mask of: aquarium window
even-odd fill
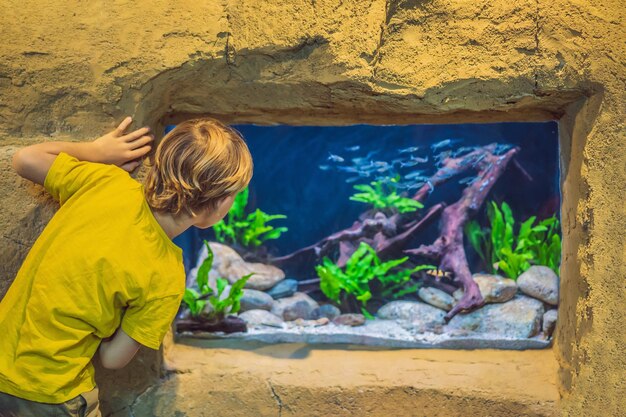
[[[254,161],[254,175],[247,189],[240,192],[228,217],[208,230],[191,228],[174,240],[183,249],[188,289],[177,320],[176,330],[181,337],[230,338],[268,342],[346,343],[401,347],[492,348],[514,349],[541,348],[551,345],[558,300],[561,249],[558,124],[554,122],[424,125],[277,126],[233,125],[246,140]]]

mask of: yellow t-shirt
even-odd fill
[[[102,339],[112,336],[119,326],[136,341],[152,349],[158,349],[177,312],[185,287],[185,275],[181,249],[170,240],[153,215],[143,195],[143,185],[118,166],[82,161],[61,151],[54,161],[45,179],[44,188],[60,203],[60,207],[34,244],[24,261],[13,283],[0,303],[0,391],[37,402],[61,403],[95,387],[94,370],[91,361]]]

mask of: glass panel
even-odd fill
[[[558,268],[560,257],[558,139],[556,122],[537,123],[375,126],[359,125],[335,127],[234,125],[243,135],[253,156],[256,171],[248,189],[247,215],[258,209],[269,215],[281,214],[287,217],[264,223],[275,228],[286,227],[286,232],[260,234],[258,240],[243,240],[244,230],[239,230],[236,239],[220,239],[240,254],[244,262],[258,262],[280,268],[288,279],[297,281],[298,294],[289,296],[293,289],[276,277],[271,283],[285,286],[288,297],[254,300],[254,292],[246,291],[240,317],[248,317],[248,334],[263,334],[263,341],[310,341],[331,340],[309,335],[335,331],[342,333],[334,341],[402,346],[533,348],[548,346],[558,299]],[[183,248],[189,286],[194,286],[197,268],[207,254],[202,240],[217,242],[215,231],[191,228],[174,240]],[[270,310],[277,316],[273,324],[251,324],[274,319],[263,313],[244,313],[253,307]],[[284,336],[296,329],[310,336]],[[276,297],[276,289],[260,288]],[[337,313],[357,315],[334,317]]]

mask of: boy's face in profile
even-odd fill
[[[235,195],[231,195],[222,199],[214,210],[210,208],[205,209],[198,217],[197,221],[194,225],[199,228],[204,229],[212,226],[224,218],[231,208],[235,199]]]

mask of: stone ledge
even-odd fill
[[[463,351],[428,349],[383,350],[349,345],[335,346],[331,345],[315,346],[300,344],[242,344],[238,341],[183,339],[166,347],[167,377],[138,397],[131,407],[133,415],[169,416],[173,415],[200,416],[408,416],[503,415],[558,416],[557,365],[552,350],[503,351],[495,350]]]
[[[431,332],[417,333],[409,331],[393,320],[376,319],[366,321],[365,325],[353,327],[330,324],[317,327],[284,327],[278,328],[263,326],[249,328],[247,333],[235,333],[229,334],[201,332],[187,332],[180,334],[180,338],[216,340],[235,340],[241,343],[255,342],[274,343],[338,344],[348,344],[394,348],[435,348],[458,349],[480,349],[484,348],[521,350],[526,349],[539,349],[549,347],[552,341],[539,338],[505,338],[498,334],[481,334],[469,332],[466,336],[454,336],[446,333],[436,334]]]

